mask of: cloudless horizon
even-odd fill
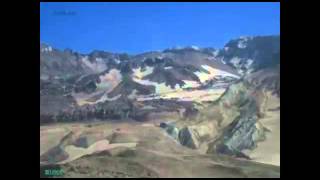
[[[163,50],[177,46],[192,46],[222,48],[229,40],[237,38],[241,36],[276,35],[280,35],[280,3],[268,2],[270,3],[217,3],[213,2],[197,3],[172,3],[174,2],[149,3],[145,2],[135,3],[124,2],[120,3],[64,3],[40,2],[40,41],[59,49],[64,49],[68,48],[81,53],[89,53],[95,50],[99,50],[122,53],[137,54],[149,51]]]

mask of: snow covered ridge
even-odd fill
[[[242,49],[246,48],[248,44],[248,42],[254,38],[255,37],[247,36],[241,36],[237,39],[232,40],[230,41],[235,41],[237,43],[236,46],[237,48]],[[229,48],[227,44],[223,49],[224,51],[228,51],[230,47]]]
[[[183,46],[185,47],[181,46],[176,46],[172,48],[171,48],[166,49],[170,51],[171,50],[177,50],[192,49],[198,51],[202,49],[202,48],[199,47],[194,45],[190,45],[192,46]]]
[[[242,49],[247,47],[247,43],[248,41],[253,39],[253,37],[243,36],[241,36],[238,42],[238,46],[237,44],[238,48],[241,48]]]
[[[238,73],[242,75],[250,73],[257,69],[273,65],[279,63],[280,43],[280,37],[275,35],[271,35],[269,36],[242,36],[236,39],[230,40],[224,47],[224,49],[221,49],[217,57],[223,64],[229,65],[233,68],[237,70]]]
[[[241,48],[242,49],[247,47],[246,41],[244,40],[240,40],[238,43],[238,48]]]
[[[125,59],[134,60],[127,62],[133,66],[129,68],[134,68],[137,73],[143,74],[144,68],[145,65],[156,66],[155,64],[160,64],[164,62],[165,66],[161,67],[165,70],[170,70],[170,72],[174,72],[170,66],[176,63],[185,64],[190,63],[194,66],[198,66],[196,61],[200,60],[202,65],[202,60],[207,61],[208,60],[213,62],[212,67],[218,61],[229,69],[247,72],[247,69],[253,68],[253,69],[261,67],[259,65],[273,60],[274,58],[269,55],[277,50],[277,45],[279,36],[241,36],[241,37],[228,41],[225,46],[218,49],[209,47],[201,47],[193,45],[176,47],[159,52],[150,51],[135,55],[130,55],[123,59],[123,54],[101,51],[93,52],[89,54],[83,54],[75,52],[70,53],[66,51],[62,51],[44,43],[40,43],[40,50],[43,55],[44,59],[58,59],[64,64],[64,60],[60,56],[66,55],[70,61],[65,63],[66,64],[70,64],[72,70],[76,72],[77,70],[76,64],[79,63],[82,71],[93,73],[101,72],[109,68],[119,68],[126,64]],[[75,59],[79,59],[81,61],[72,61]],[[143,70],[138,70],[140,65]],[[184,59],[190,60],[190,62],[184,61]],[[237,58],[244,58],[239,61]],[[244,59],[249,59],[246,63]],[[146,59],[148,62],[144,63]],[[203,64],[209,64],[204,62]]]
[[[217,49],[210,47],[202,47],[194,45],[189,45],[191,46],[176,46],[172,48],[169,48],[163,51],[167,51],[182,50],[188,50],[201,51],[205,52],[210,51],[213,55],[217,55],[219,53],[219,49]]]
[[[52,50],[53,50],[51,46],[49,46],[47,47],[41,48],[41,52],[52,52]]]
[[[246,40],[251,40],[255,37],[251,36],[240,36],[239,39]]]
[[[193,46],[189,47],[195,50],[199,50],[201,49],[197,46],[191,45]]]

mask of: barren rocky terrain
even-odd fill
[[[62,177],[238,177],[280,177],[280,57],[279,36],[258,36],[256,37],[243,37],[232,40],[221,49],[191,47],[167,49],[159,52],[148,52],[136,55],[121,54],[101,51],[95,51],[89,54],[82,54],[68,50],[59,50],[45,44],[40,46],[40,175],[45,177],[44,172],[49,169],[60,169],[64,172]]]
[[[49,163],[45,161],[40,162],[42,168],[44,169],[54,164],[63,169],[65,173],[64,177],[280,177],[280,168],[276,166],[252,162],[244,159],[236,159],[221,155],[210,155],[203,153],[198,150],[187,148],[170,136],[156,123],[144,123],[140,124],[123,122],[119,123],[105,122],[96,124],[85,124],[79,123],[59,125],[48,127],[41,127],[41,148],[42,152],[41,157],[52,157],[52,161],[61,160],[55,163]],[[47,155],[44,150],[54,146],[58,146],[62,149],[58,152],[51,151]],[[81,137],[85,137],[83,144],[77,143]],[[61,132],[66,132],[64,137]]]

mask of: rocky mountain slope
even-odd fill
[[[82,54],[68,50],[61,51],[45,44],[40,44],[40,123],[45,130],[40,132],[42,148],[40,156],[42,167],[59,164],[74,177],[78,177],[83,171],[87,171],[89,166],[82,170],[78,165],[88,164],[95,166],[101,158],[118,164],[124,170],[108,169],[101,170],[105,175],[94,174],[100,177],[136,177],[138,172],[145,177],[181,177],[181,173],[188,177],[279,177],[280,155],[280,36],[258,36],[256,37],[242,37],[228,42],[223,49],[189,47],[168,49],[161,51],[133,55],[96,51],[89,54]],[[156,164],[151,170],[142,164],[152,162],[152,156],[165,160],[161,163],[184,167],[173,171],[161,168],[161,164]],[[183,170],[196,168],[182,165],[190,161],[197,162],[199,167],[206,169],[198,173],[189,174]],[[50,124],[66,127],[57,134]],[[130,163],[139,168],[129,173]],[[275,167],[256,164],[252,161],[275,165]],[[232,159],[219,161],[218,165],[210,167],[223,157]],[[141,156],[149,153],[150,157],[143,158]],[[106,124],[93,125],[98,121]],[[238,164],[247,164],[239,169]],[[177,159],[173,158],[179,155],[183,156]],[[213,161],[207,160],[214,157]]]
[[[60,121],[56,118],[59,114],[69,112],[83,106],[96,106],[100,103],[108,101],[115,101],[118,97],[127,98],[131,101],[139,100],[166,99],[172,99],[176,98],[182,100],[200,101],[214,99],[214,92],[210,91],[200,91],[215,88],[225,89],[228,85],[241,77],[242,67],[234,66],[233,59],[238,57],[247,62],[254,62],[247,71],[252,71],[252,69],[258,69],[270,61],[270,54],[274,55],[274,51],[279,54],[279,50],[276,45],[279,39],[279,37],[258,37],[233,40],[229,42],[223,50],[217,50],[210,48],[204,48],[190,47],[175,49],[167,49],[161,52],[150,52],[133,56],[122,54],[112,53],[101,51],[94,51],[87,55],[81,54],[68,49],[61,51],[45,44],[40,44],[40,86],[41,122],[54,121]],[[183,97],[179,96],[182,94],[186,95]],[[207,95],[209,98],[202,98]],[[242,45],[235,46],[237,43]]]
[[[237,69],[238,73],[243,74],[252,72],[261,69],[268,67],[272,67],[280,62],[280,36],[257,36],[255,37],[240,37],[239,39],[235,39],[228,42],[222,50],[220,50],[217,56],[221,59],[222,62],[231,66]]]
[[[279,65],[273,67],[260,70],[247,76],[235,83],[229,86],[222,96],[217,100],[201,109],[199,113],[193,120],[193,124],[187,123],[180,123],[182,127],[179,135],[181,135],[180,139],[184,141],[188,140],[187,147],[203,149],[207,153],[224,154],[236,157],[254,160],[260,162],[275,164],[280,166],[280,69]],[[259,147],[259,143],[264,144],[264,150]]]

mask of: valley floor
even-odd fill
[[[280,167],[222,156],[205,154],[199,150],[194,150],[181,145],[174,139],[167,134],[159,125],[160,121],[155,121],[145,123],[129,122],[108,122],[59,124],[40,127],[40,157],[51,156],[51,158],[60,160],[53,163],[49,160],[44,158],[40,164],[42,169],[46,169],[53,164],[60,166],[64,172],[64,177],[280,177]],[[79,145],[78,140],[82,138],[86,138],[85,145]],[[64,153],[51,151],[55,147],[60,147]],[[68,155],[61,159],[62,154]]]

